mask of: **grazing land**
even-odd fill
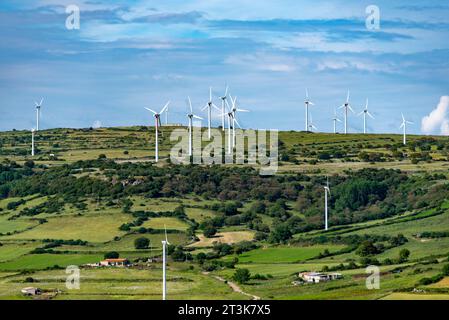
[[[173,165],[169,160],[171,127],[161,127],[160,163],[154,164],[154,128],[140,127],[93,129],[56,129],[40,131],[36,136],[37,156],[29,157],[31,136],[25,131],[0,132],[0,299],[34,299],[21,295],[21,289],[32,286],[58,293],[52,299],[160,299],[162,288],[161,241],[168,237],[168,299],[288,299],[334,299],[449,300],[449,139],[445,137],[410,136],[407,146],[402,145],[402,135],[320,134],[290,131],[279,133],[279,169],[276,175],[264,177],[248,165]],[[319,283],[304,283],[298,275],[303,272],[339,273],[343,278]],[[67,266],[79,266],[81,278],[79,291],[68,289],[65,283]],[[329,230],[324,232],[324,186],[328,179],[331,187]],[[380,289],[367,289],[367,266],[378,266],[380,273]],[[130,267],[98,267],[97,263],[112,255],[130,260]]]

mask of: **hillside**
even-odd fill
[[[185,166],[170,164],[167,158],[171,147],[170,134],[174,127],[162,127],[159,164],[153,164],[154,128],[131,127],[96,129],[57,129],[41,131],[36,137],[37,154],[33,159],[30,155],[31,134],[27,131],[0,132],[0,299],[20,299],[20,289],[32,285],[44,289],[61,289],[56,299],[161,299],[161,244],[166,226],[169,240],[168,294],[170,299],[250,299],[252,295],[266,299],[449,299],[449,270],[444,269],[449,257],[448,137],[409,136],[407,145],[403,147],[401,135],[343,135],[297,132],[280,132],[280,167],[276,176],[263,177],[248,165]],[[113,251],[135,264],[130,268],[103,268],[81,267],[81,290],[67,290],[65,267],[72,265],[81,266],[98,262]],[[298,273],[311,271],[336,272],[343,274],[343,279],[313,284],[299,284]],[[367,290],[365,267],[376,264],[381,269],[380,290]],[[252,278],[237,285],[246,295],[238,292],[222,280],[232,281],[237,269],[248,269]],[[330,183],[330,229],[324,232],[324,188],[328,178]],[[147,238],[150,243],[137,249],[136,239]]]

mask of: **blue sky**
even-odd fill
[[[449,68],[449,5],[441,1],[320,1],[287,0],[281,1],[228,0],[198,1],[168,0],[164,1],[46,0],[15,1],[3,0],[0,4],[0,93],[1,104],[0,130],[29,129],[35,125],[34,102],[44,96],[42,123],[43,128],[64,127],[88,127],[98,120],[105,126],[150,124],[150,116],[143,108],[161,108],[167,100],[172,100],[171,117],[172,122],[186,122],[186,98],[189,94],[197,111],[207,102],[209,85],[218,94],[223,93],[226,82],[230,87],[230,93],[238,97],[241,107],[253,112],[241,115],[240,121],[245,127],[302,130],[304,126],[304,97],[306,86],[315,105],[312,110],[313,121],[320,131],[331,131],[334,108],[342,105],[350,88],[352,105],[357,113],[362,110],[367,97],[376,120],[369,123],[369,131],[399,133],[401,113],[416,124],[409,131],[416,133],[448,134]],[[81,12],[81,29],[67,31],[65,7],[71,4],[79,5]],[[376,4],[380,10],[380,29],[375,31],[365,28],[366,6]],[[362,131],[362,118],[351,115],[350,132]],[[427,115],[426,126],[420,124]]]

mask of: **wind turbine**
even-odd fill
[[[212,107],[213,107],[219,111],[221,110],[213,103],[212,98],[212,89],[210,86],[210,96],[209,100],[207,104],[202,110],[203,111],[207,109],[208,111],[208,135],[209,141],[211,138],[211,111]]]
[[[240,128],[240,125],[237,120],[236,115],[237,112],[250,112],[249,110],[241,109],[240,110],[237,106],[237,97],[232,98],[232,96],[230,96],[232,105],[232,110],[231,108],[232,114],[232,118],[233,122],[232,124],[233,134],[232,143],[234,148],[236,142],[235,127],[236,123]]]
[[[341,106],[340,105],[339,109],[344,108],[344,113],[345,116],[344,121],[344,133],[347,134],[348,130],[348,110],[352,111],[354,114],[354,111],[351,106],[349,101],[350,95],[349,89],[348,91],[347,98],[345,103]]]
[[[373,119],[375,118],[369,113],[368,108],[368,98],[366,101],[366,105],[364,110],[360,113],[359,112],[359,116],[362,115],[363,115],[364,119],[363,118],[364,122],[364,134],[368,133],[367,132],[366,130],[367,116],[368,116]]]
[[[166,259],[167,250],[167,246],[170,245],[169,240],[168,242],[167,231],[166,227],[164,224],[165,232],[165,240],[162,240],[163,254],[163,298],[164,302],[166,300],[167,292],[166,273],[166,263],[167,257]]]
[[[33,128],[32,130],[31,128],[32,140],[32,149],[31,154],[34,158],[35,154],[35,131],[37,131]]]
[[[39,131],[40,114],[40,112],[44,99],[42,98],[40,102],[40,103],[35,102],[36,112],[36,118],[37,122],[36,131]]]
[[[155,162],[158,162],[159,160],[159,152],[158,147],[159,149],[158,142],[159,130],[159,126],[161,126],[161,120],[160,118],[162,114],[166,111],[170,103],[170,100],[163,108],[159,113],[149,108],[144,108],[147,110],[153,113],[155,120]]]
[[[313,130],[317,130],[317,128],[313,123],[312,115],[310,115],[310,123],[308,124],[309,126],[309,130],[307,131],[313,132]]]
[[[231,127],[233,122],[234,124],[234,115],[231,108],[229,106],[226,101],[227,109],[228,107],[228,112],[227,112],[221,115],[227,116],[228,130],[228,154],[231,154],[232,152],[233,147],[232,138],[232,132]],[[235,122],[239,123],[236,121],[235,121]],[[232,98],[231,99],[232,101]]]
[[[225,94],[219,98],[222,100],[222,129],[224,132],[225,128],[225,123],[226,107],[228,91],[229,87],[227,86],[226,85]]]
[[[314,102],[313,104],[309,99],[309,95],[308,90],[306,87],[306,91],[305,106],[305,130],[308,131],[309,131],[309,106],[314,106]]]
[[[188,97],[188,103],[190,110],[190,112],[187,116],[189,120],[189,156],[192,156],[193,152],[192,151],[192,136],[193,132],[192,128],[193,124],[193,118],[201,120],[203,120],[204,119],[194,114],[190,97]]]
[[[325,187],[324,185],[325,195],[325,229],[327,232],[328,228],[328,198],[329,198],[331,194],[329,185],[329,181],[327,178],[327,183]]]
[[[400,127],[401,128],[403,128],[403,144],[406,145],[407,139],[406,141],[407,129],[407,124],[413,125],[413,122],[407,121],[402,113],[401,112],[402,118],[402,123]]]
[[[165,124],[167,127],[168,123],[168,118],[169,112],[169,108],[168,106],[165,112]]]
[[[333,127],[334,133],[335,134],[337,133],[336,126],[337,122],[341,122],[342,121],[338,118],[336,109],[334,109],[334,117],[332,119],[333,123]]]

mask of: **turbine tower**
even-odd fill
[[[407,121],[404,116],[405,115],[401,114],[402,116],[402,123],[400,127],[401,128],[403,128],[403,144],[406,145],[407,141],[406,137],[407,133],[407,124],[413,125],[413,122]]]
[[[212,107],[220,111],[220,109],[213,103],[212,98],[212,89],[210,86],[210,96],[209,100],[207,104],[202,110],[203,111],[207,109],[208,115],[208,135],[209,141],[211,138],[211,111]]]
[[[314,102],[313,104],[309,99],[309,95],[307,87],[306,89],[306,94],[305,103],[305,131],[309,131],[309,106],[314,106]]]
[[[42,98],[40,102],[40,103],[35,102],[36,112],[36,121],[37,119],[36,131],[39,131],[40,117],[40,112],[44,99]]]
[[[327,183],[325,187],[324,185],[325,195],[325,229],[327,232],[328,228],[328,198],[329,198],[331,194],[329,185],[329,181],[327,178]]]
[[[192,148],[192,140],[193,128],[192,130],[193,122],[193,118],[201,120],[203,120],[204,119],[198,116],[193,113],[193,109],[190,97],[188,97],[188,103],[190,110],[190,112],[187,116],[189,120],[189,156],[192,156],[193,153]]]
[[[161,120],[160,118],[162,114],[166,111],[170,103],[170,100],[163,108],[159,113],[149,108],[144,108],[147,110],[153,113],[155,120],[155,162],[158,162],[159,160],[159,152],[158,148],[159,148],[158,142],[159,132],[159,126],[161,126]]]
[[[166,227],[164,224],[165,232],[165,240],[162,240],[163,254],[163,297],[162,297],[165,302],[167,295],[166,270],[166,262],[167,246],[170,245],[170,244],[168,240]]]
[[[308,125],[309,125],[309,130],[307,131],[314,132],[312,131],[317,130],[317,128],[313,123],[312,114],[310,114],[310,121]]]
[[[34,157],[35,155],[35,131],[37,131],[33,128],[32,130],[31,128],[32,140],[32,145],[31,156]]]
[[[349,90],[348,90],[346,102],[341,106],[340,105],[339,109],[344,108],[344,134],[347,134],[348,132],[348,110],[349,110],[354,113],[354,111],[351,106],[349,101],[350,95],[350,94]]]
[[[359,116],[362,115],[363,115],[364,129],[364,134],[368,133],[367,132],[366,128],[367,120],[367,116],[368,116],[374,120],[375,119],[370,113],[368,110],[368,98],[366,101],[366,105],[364,110],[360,113],[359,112]]]
[[[337,122],[341,122],[342,121],[338,118],[336,109],[334,109],[334,117],[332,119],[333,123],[333,127],[334,133],[335,135],[337,132]]]
[[[168,118],[169,112],[169,108],[168,106],[165,112],[165,124],[167,127],[168,123]]]
[[[236,143],[235,127],[236,123],[240,128],[240,125],[237,120],[236,113],[239,112],[250,112],[249,110],[241,109],[240,110],[237,106],[237,97],[232,98],[232,96],[230,96],[232,105],[232,110],[231,108],[232,114],[232,118],[233,122],[232,125],[233,133],[232,144],[234,148]]]
[[[222,130],[225,131],[225,123],[226,107],[228,91],[228,86],[226,86],[225,93],[224,95],[219,98],[222,100],[222,110],[221,108],[222,116]]]
[[[228,154],[231,154],[232,152],[233,147],[232,138],[232,123],[234,123],[234,115],[231,109],[227,103],[226,101],[227,109],[228,107],[228,112],[227,112],[221,115],[223,116],[223,115],[227,116],[228,130]],[[231,99],[232,101],[232,98]]]

